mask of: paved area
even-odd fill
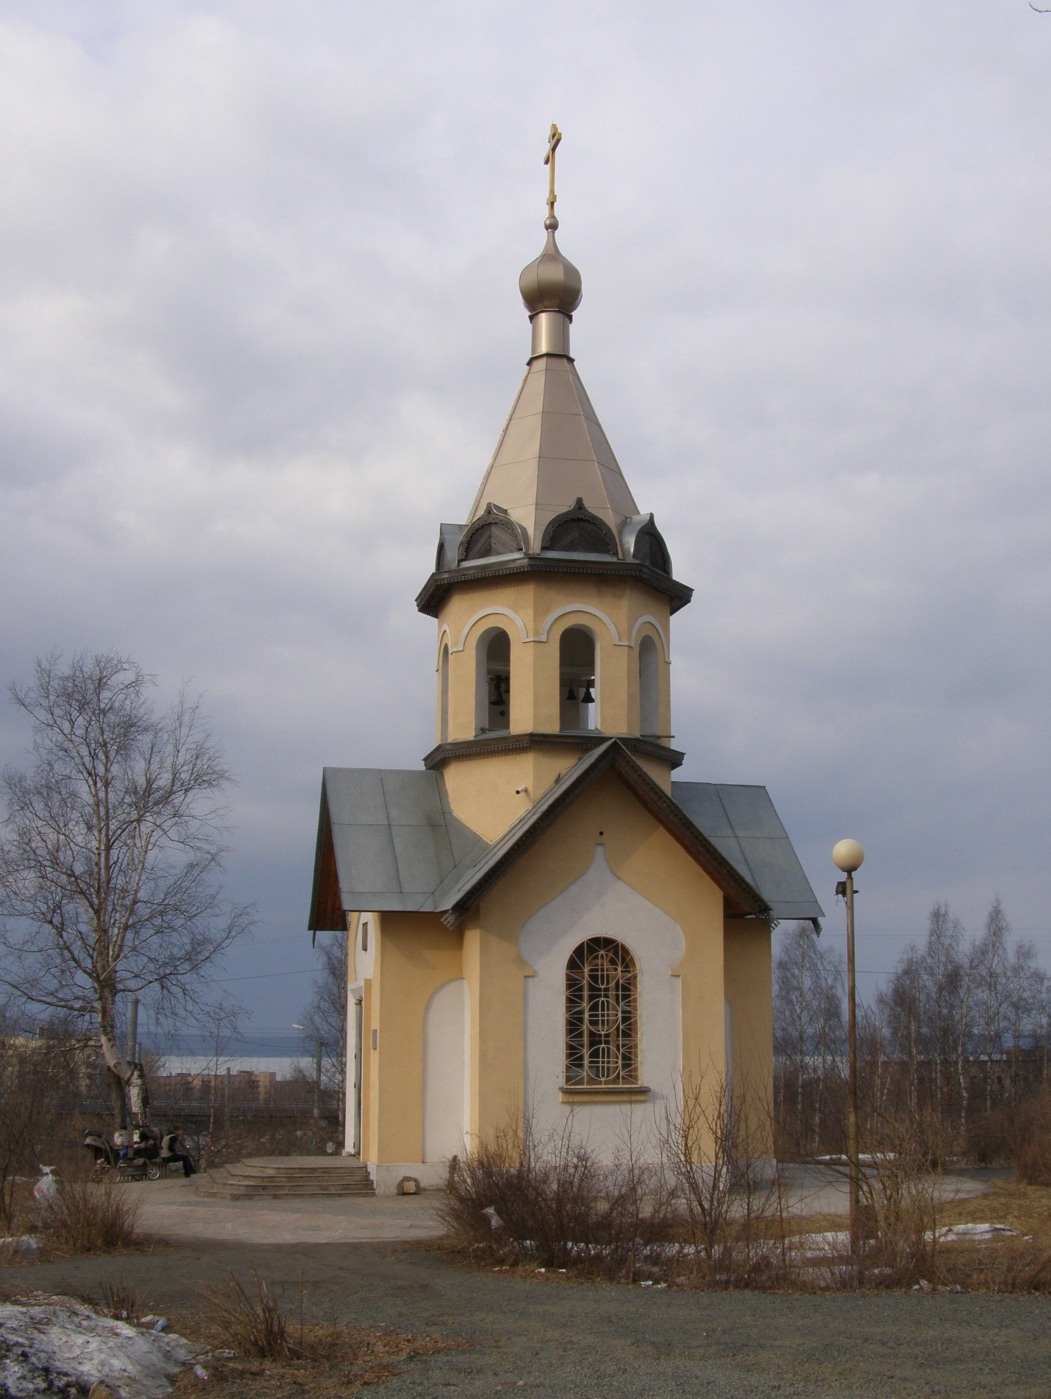
[[[227,1201],[195,1195],[190,1180],[171,1178],[155,1182],[129,1182],[126,1187],[140,1203],[142,1230],[173,1242],[222,1242],[248,1244],[371,1243],[428,1239],[444,1232],[438,1216],[444,1193],[434,1190],[413,1196],[310,1197]],[[832,1168],[788,1167],[784,1173],[790,1212],[846,1215],[848,1206],[846,1177]],[[940,1176],[938,1189],[947,1197],[980,1195],[986,1183],[978,1173]]]
[[[245,1244],[290,1244],[405,1241],[439,1236],[443,1230],[436,1216],[444,1195],[438,1191],[411,1196],[359,1196],[232,1200],[213,1199],[195,1195],[190,1181],[182,1178],[151,1182],[129,1182],[125,1188],[134,1192],[141,1209],[141,1226],[144,1231],[174,1242],[233,1242]]]

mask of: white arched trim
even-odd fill
[[[520,640],[524,642],[528,639],[526,626],[520,616],[509,608],[496,606],[484,609],[478,612],[471,617],[464,627],[458,643],[450,649],[459,653],[464,650],[467,643],[467,638],[472,630],[480,621],[493,617],[503,617],[514,623],[518,630]]]
[[[561,618],[568,615],[579,614],[590,615],[605,624],[615,645],[627,645],[628,643],[621,641],[615,624],[607,614],[593,607],[582,604],[577,604],[559,608],[549,616],[544,623],[539,635],[539,641],[546,641],[554,624]]]
[[[644,614],[637,619],[631,632],[630,644],[634,647],[637,643],[640,630],[647,624],[651,625],[656,633],[662,647],[665,662],[670,664],[670,644],[657,618],[650,614]]]
[[[451,650],[453,650],[451,633],[447,624],[443,623],[439,631],[436,655],[436,671],[439,667],[441,662],[442,647],[447,644]]]

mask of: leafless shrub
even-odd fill
[[[79,1254],[103,1252],[130,1246],[138,1242],[139,1205],[123,1184],[113,1181],[96,1184],[80,1181],[62,1181],[55,1195],[40,1209],[40,1225],[50,1248],[63,1252]]]
[[[69,1135],[69,1122],[73,1106],[70,1087],[77,1081],[77,1060],[82,1046],[76,1038],[49,1026],[41,1033],[26,1033],[23,1026],[0,1006],[0,1232],[10,1233],[14,1227],[17,1200],[16,1180],[35,1177],[40,1161],[66,1166],[70,1152],[61,1150]]]
[[[100,1287],[98,1301],[89,1303],[108,1316],[116,1320],[134,1321],[141,1315],[141,1309],[137,1295],[133,1287],[121,1281],[103,1283]]]
[[[293,1338],[277,1302],[263,1280],[254,1272],[255,1287],[252,1293],[233,1273],[225,1286],[206,1288],[203,1295],[209,1309],[212,1323],[226,1345],[244,1357],[264,1360],[287,1361],[299,1358],[302,1352],[302,1321],[298,1341]]]
[[[859,1172],[859,1198],[865,1246],[860,1261],[862,1274],[880,1278],[887,1285],[904,1285],[932,1275],[936,1270],[938,1183],[942,1163],[951,1154],[956,1141],[940,1115],[932,1109],[920,1109],[909,1117],[884,1118],[877,1127],[873,1151],[866,1157]]]
[[[1045,1292],[1051,1288],[1051,1256],[1042,1244],[1019,1238],[990,1245],[949,1244],[939,1240],[940,1170],[957,1145],[938,1113],[920,1111],[906,1119],[885,1117],[874,1124],[860,1168],[861,1247],[856,1258],[851,1255],[844,1218],[839,1251],[826,1234],[811,1242],[790,1210],[780,1177],[769,1169],[770,1123],[762,1093],[750,1103],[744,1086],[731,1095],[716,1073],[684,1086],[674,1109],[643,1148],[636,1139],[626,1140],[616,1162],[604,1163],[572,1131],[572,1119],[561,1133],[537,1134],[530,1123],[511,1124],[451,1165],[442,1222],[480,1260],[522,1261],[622,1280],[663,1277],[705,1288],[853,1288],[859,1285],[906,1287],[921,1283],[1003,1292]]]
[[[694,1281],[725,1286],[745,1286],[783,1282],[792,1264],[784,1242],[784,1202],[778,1178],[769,1161],[770,1124],[767,1106],[743,1084],[733,1093],[722,1076],[713,1072],[682,1083],[677,1105],[668,1115],[661,1133],[662,1158],[683,1211],[689,1250],[684,1255]]]
[[[644,1162],[637,1137],[629,1134],[614,1162],[601,1163],[592,1149],[575,1135],[571,1117],[562,1133],[536,1134],[530,1121],[506,1126],[453,1165],[441,1217],[454,1238],[489,1256],[526,1256],[539,1266],[572,1268],[611,1278],[633,1279],[641,1266],[649,1265],[654,1248],[673,1235],[675,1215],[665,1177],[658,1164]]]
[[[1019,1182],[1031,1185],[1051,1185],[1051,1090],[1045,1087],[1022,1101],[1010,1116],[1005,1128],[1008,1150]]]

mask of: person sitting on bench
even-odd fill
[[[188,1178],[195,1173],[196,1168],[190,1155],[181,1139],[181,1127],[177,1126],[162,1137],[160,1155],[161,1161],[167,1164],[180,1161],[183,1167],[184,1176]]]

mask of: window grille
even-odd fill
[[[634,958],[622,944],[608,937],[586,939],[570,956],[566,970],[566,1086],[633,1086],[638,1084],[638,1008],[637,975]]]

